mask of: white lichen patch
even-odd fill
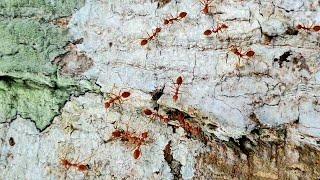
[[[94,66],[85,74],[90,78],[97,78],[97,83],[102,86],[103,92],[112,92],[114,87],[138,90],[141,94],[154,91],[156,87],[166,86],[164,97],[159,100],[160,104],[181,109],[195,108],[199,111],[212,117],[217,117],[217,121],[227,132],[227,136],[236,137],[246,133],[247,127],[251,122],[247,118],[252,112],[256,113],[262,123],[273,126],[292,122],[299,119],[302,125],[310,127],[304,118],[311,119],[319,125],[319,118],[305,116],[299,116],[301,107],[302,99],[314,99],[319,90],[315,89],[318,85],[315,76],[319,69],[319,46],[313,39],[318,39],[317,33],[301,31],[296,35],[287,34],[288,29],[295,29],[299,23],[304,23],[303,19],[308,19],[316,24],[318,11],[309,10],[309,2],[288,1],[271,3],[266,1],[259,3],[251,1],[247,2],[226,1],[213,3],[212,12],[218,12],[212,16],[206,16],[200,12],[202,7],[201,3],[190,1],[176,2],[172,1],[162,8],[157,8],[156,3],[136,1],[129,1],[125,3],[121,1],[91,1],[74,16],[70,26],[74,38],[84,38],[84,43],[77,46],[80,50],[85,52],[94,59]],[[239,58],[229,50],[230,45],[236,45],[244,51],[251,49],[255,51],[255,56],[248,60],[240,59],[240,69],[236,69]],[[177,104],[172,101],[173,82],[180,75],[185,79],[181,89],[181,98]],[[203,35],[204,30],[222,23],[227,24],[229,28],[218,34],[208,38]],[[188,12],[187,17],[179,22],[168,26],[163,25],[163,20],[171,15],[176,16],[183,11]],[[141,38],[145,38],[154,31],[155,27],[162,27],[158,37],[144,46],[140,45]],[[290,56],[283,62],[280,57],[286,52],[290,52]],[[137,107],[144,106],[140,99],[132,106]],[[265,36],[274,37],[270,42],[265,40]],[[300,14],[300,9],[307,12],[308,16]],[[312,126],[303,131],[313,132]],[[309,89],[301,88],[303,85]]]

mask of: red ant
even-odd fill
[[[193,135],[194,136],[198,136],[201,132],[201,128],[199,127],[195,127],[189,122],[185,120],[185,115],[183,113],[179,112],[176,117],[179,122],[181,127],[187,132]]]
[[[178,96],[180,88],[183,82],[183,80],[181,76],[180,76],[176,79],[176,83],[174,83],[175,87],[174,95],[173,96],[173,100],[176,102],[178,100]]]
[[[65,159],[62,159],[61,161],[61,165],[62,165],[67,169],[69,169],[71,167],[75,167],[78,171],[83,172],[87,172],[89,169],[89,165],[87,164],[71,163],[69,160]]]
[[[118,94],[120,95],[117,95],[113,98],[112,98],[104,104],[106,109],[107,109],[114,105],[114,104],[117,100],[120,104],[123,100],[123,99],[128,98],[131,94],[132,93],[126,91],[124,92]]]
[[[158,112],[154,112],[149,109],[146,109],[143,111],[145,115],[150,116],[150,118],[154,120],[157,119],[158,119],[164,122],[164,123],[168,123],[170,119],[169,118],[159,114]]]
[[[246,58],[244,57],[249,58],[250,58],[254,56],[255,54],[256,53],[252,50],[249,50],[244,53],[241,52],[241,49],[236,47],[232,45],[230,48],[231,48],[230,51],[232,52],[240,58]]]
[[[187,12],[180,12],[178,16],[177,17],[173,17],[168,19],[164,19],[164,25],[174,24],[172,23],[175,21],[179,21],[187,16]]]
[[[295,27],[299,30],[302,29],[303,30],[310,31],[319,32],[320,30],[320,26],[318,25],[314,26],[312,25],[309,27],[305,27],[307,26],[299,24]]]
[[[210,0],[200,0],[200,3],[205,6],[204,7],[201,11],[203,13],[207,15],[209,14],[209,8],[214,6],[209,6],[209,4],[214,0],[208,1]]]
[[[204,32],[203,34],[207,36],[211,35],[213,33],[218,33],[220,30],[220,33],[223,29],[227,29],[229,27],[225,24],[220,24],[222,25],[218,25],[216,29],[213,28],[212,30],[210,29],[209,29],[205,31]]]
[[[115,139],[120,139],[121,141],[125,141],[136,146],[133,155],[134,159],[136,159],[140,158],[142,154],[140,149],[141,145],[145,144],[147,142],[146,140],[148,137],[148,132],[145,132],[138,136],[132,133],[127,130],[128,131],[118,130],[118,129],[113,132],[112,133],[112,138]]]
[[[140,43],[141,46],[144,46],[145,45],[150,41],[154,39],[158,36],[161,31],[161,28],[159,27],[157,27],[154,31],[152,35],[150,37],[150,34],[148,38],[144,38]]]

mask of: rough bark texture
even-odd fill
[[[71,1],[53,0],[35,1],[5,0],[0,3],[0,179],[124,179],[320,179],[320,33],[317,29],[320,24],[320,2],[315,0],[249,0],[215,0],[211,1],[183,0],[103,0]],[[203,35],[208,28],[212,31],[211,36]],[[307,28],[298,28],[300,24]],[[148,131],[148,137],[142,134]],[[182,11],[187,13],[184,18]]]

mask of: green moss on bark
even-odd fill
[[[15,118],[18,114],[35,122],[36,126],[41,130],[48,126],[64,104],[72,94],[78,94],[92,90],[93,86],[87,82],[86,85],[81,85],[84,81],[61,76],[58,67],[51,63],[55,57],[66,52],[64,48],[68,43],[70,39],[67,29],[63,29],[56,26],[43,19],[48,20],[61,17],[70,16],[74,10],[82,6],[84,1],[72,0],[4,0],[0,2],[0,15],[2,15],[0,23],[0,123]]]

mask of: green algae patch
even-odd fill
[[[56,68],[50,63],[54,58],[60,54],[65,53],[64,47],[67,43],[69,39],[67,31],[50,24],[42,24],[37,21],[29,19],[14,19],[0,22],[0,45],[0,72],[24,72],[35,73],[44,72],[47,74],[52,74]]]
[[[100,91],[90,81],[82,80],[77,77],[73,78],[61,75],[60,70],[53,62],[55,58],[62,54],[68,53],[64,48],[70,41],[68,29],[61,28],[51,23],[51,20],[69,16],[77,9],[84,5],[84,0],[1,0],[0,3],[0,122],[10,121],[19,115],[24,118],[32,120],[36,125],[38,129],[42,130],[49,126],[54,117],[60,114],[60,110],[72,95],[77,96],[89,91]]]
[[[91,91],[92,89],[87,87],[81,88],[80,84],[71,79],[64,78],[60,79],[56,77],[49,77],[50,81],[47,83],[41,83],[47,80],[39,81],[35,81],[31,78],[8,76],[10,75],[0,75],[0,119],[11,119],[15,118],[18,114],[22,117],[34,121],[38,129],[42,130],[46,128],[50,124],[52,120],[55,116],[60,114],[60,109],[69,98],[71,94],[78,95],[87,91]]]
[[[0,15],[7,17],[40,17],[48,20],[57,18],[62,17],[70,16],[74,11],[80,8],[84,5],[85,0],[1,0],[0,3]]]

